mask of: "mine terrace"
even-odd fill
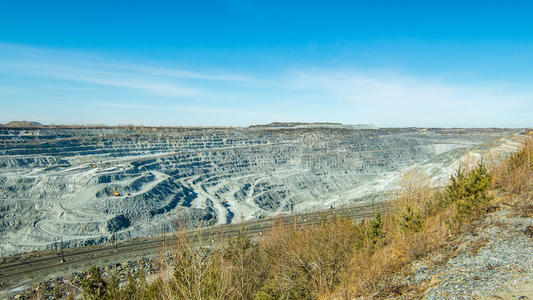
[[[460,158],[472,150],[498,146],[504,153],[517,148],[511,137],[521,131],[514,129],[467,129],[379,128],[363,125],[352,126],[333,123],[274,123],[246,128],[229,128],[147,127],[125,126],[112,127],[42,126],[36,123],[29,126],[0,126],[0,256],[27,251],[57,248],[60,242],[65,246],[79,246],[103,243],[115,237],[121,240],[158,234],[163,230],[171,231],[184,224],[191,226],[234,223],[285,214],[331,208],[349,204],[383,200],[386,194],[396,189],[407,171],[414,170],[427,174],[435,185],[445,183]]]

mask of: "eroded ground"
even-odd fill
[[[115,234],[121,239],[158,234],[164,228],[169,231],[175,228],[177,219],[190,224],[225,224],[280,214],[312,210],[356,202],[379,200],[382,194],[395,188],[406,171],[413,170],[431,175],[436,184],[446,181],[450,173],[467,152],[480,147],[499,148],[504,153],[515,150],[517,145],[511,137],[518,130],[485,129],[369,129],[304,127],[292,128],[271,128],[267,126],[251,128],[186,128],[0,129],[0,256],[36,249],[57,248],[62,241],[65,246],[96,244],[110,240]]]

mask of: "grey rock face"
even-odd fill
[[[114,233],[123,238],[161,233],[162,228],[172,229],[177,226],[237,222],[263,216],[323,208],[355,202],[396,188],[402,173],[410,166],[429,163],[432,176],[458,159],[465,150],[482,143],[514,133],[510,130],[415,129],[363,129],[334,125],[322,127],[316,126],[296,126],[237,128],[136,128],[56,129],[52,128],[22,129],[0,128],[0,255],[36,249],[56,247],[62,238],[67,245],[82,245],[108,241]]]

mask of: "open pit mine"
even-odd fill
[[[368,201],[382,201],[386,194],[399,187],[404,174],[415,171],[427,174],[434,184],[445,183],[460,160],[477,149],[498,148],[504,153],[516,149],[512,138],[520,131],[503,129],[422,129],[416,128],[380,129],[369,126],[351,126],[336,124],[276,123],[246,128],[183,128],[111,127],[77,128],[39,126],[23,128],[0,127],[0,256],[32,250],[57,248],[60,243],[66,246],[79,246],[106,242],[115,237],[122,239],[160,234],[163,228],[170,231],[184,224],[191,226],[232,223],[284,214],[324,209]]]

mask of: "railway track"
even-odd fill
[[[68,271],[80,271],[94,264],[110,263],[110,261],[118,263],[125,261],[136,254],[145,255],[157,255],[160,251],[163,244],[171,247],[176,241],[176,233],[147,238],[135,239],[114,245],[106,245],[66,249],[61,263],[61,257],[53,253],[46,256],[32,258],[5,264],[0,267],[0,283],[2,283],[0,291],[15,286],[23,281],[41,281],[55,274]],[[257,236],[270,229],[277,223],[289,224],[296,226],[304,226],[316,224],[326,218],[330,218],[335,215],[345,216],[357,220],[372,216],[375,210],[383,211],[384,207],[381,203],[374,205],[362,205],[339,208],[316,212],[279,217],[271,219],[262,219],[236,224],[230,224],[191,230],[185,232],[189,241],[197,245],[208,245],[216,241],[230,238],[242,232],[253,236]]]

